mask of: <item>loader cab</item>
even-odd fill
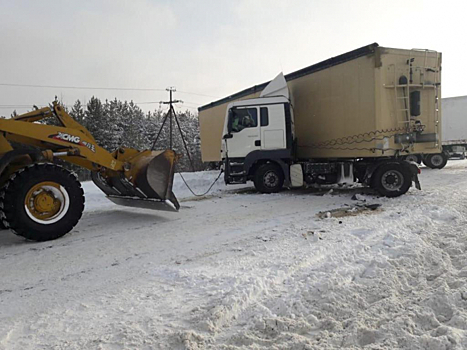
[[[230,103],[227,108],[225,119],[222,146],[222,158],[225,158],[227,153],[229,158],[243,158],[254,151],[279,150],[287,149],[292,147],[293,133],[293,116],[289,100],[282,96],[276,97],[266,97]]]

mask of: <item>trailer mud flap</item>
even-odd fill
[[[413,179],[412,179],[415,184],[415,187],[419,190],[421,190],[421,186],[418,178],[418,175],[417,174],[413,176]]]
[[[404,161],[409,169],[412,175],[412,180],[415,184],[415,187],[419,190],[421,190],[421,186],[418,177],[419,172],[420,174],[420,169],[417,163],[410,161]]]

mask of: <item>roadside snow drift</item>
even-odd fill
[[[179,213],[156,212],[114,206],[90,183],[84,184],[87,199],[85,214],[76,228],[62,239],[43,243],[27,242],[5,230],[0,237],[0,349],[357,349],[467,349],[467,161],[451,161],[444,170],[423,169],[421,177],[422,191],[411,189],[407,195],[395,199],[379,198],[368,189],[357,187],[286,191],[271,195],[260,195],[247,186],[225,187],[221,178],[207,197],[194,198],[177,176],[173,189],[183,205]],[[186,174],[185,178],[197,193],[204,192],[217,176],[216,172]]]

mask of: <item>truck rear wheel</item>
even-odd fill
[[[448,159],[448,157],[443,151],[442,153],[434,154],[429,154],[425,156],[423,163],[428,167],[432,169],[440,169],[444,168],[447,163]]]
[[[281,168],[277,164],[271,163],[267,163],[259,166],[255,173],[254,179],[254,183],[255,187],[259,192],[264,193],[274,193],[278,192],[282,189],[284,181],[284,175]]]
[[[382,195],[388,197],[396,197],[406,193],[411,186],[412,181],[412,177],[410,171],[400,164],[396,163],[388,163],[380,166],[374,173],[373,178],[372,187],[378,191]]]
[[[3,213],[3,224],[12,230],[16,234],[35,241],[44,241],[56,239],[68,233],[77,223],[81,217],[84,207],[84,195],[80,184],[74,175],[67,170],[59,166],[51,164],[37,164],[21,169],[11,176],[0,194],[0,207]]]

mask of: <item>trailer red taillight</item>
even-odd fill
[[[421,174],[421,168],[418,168],[418,174]]]

